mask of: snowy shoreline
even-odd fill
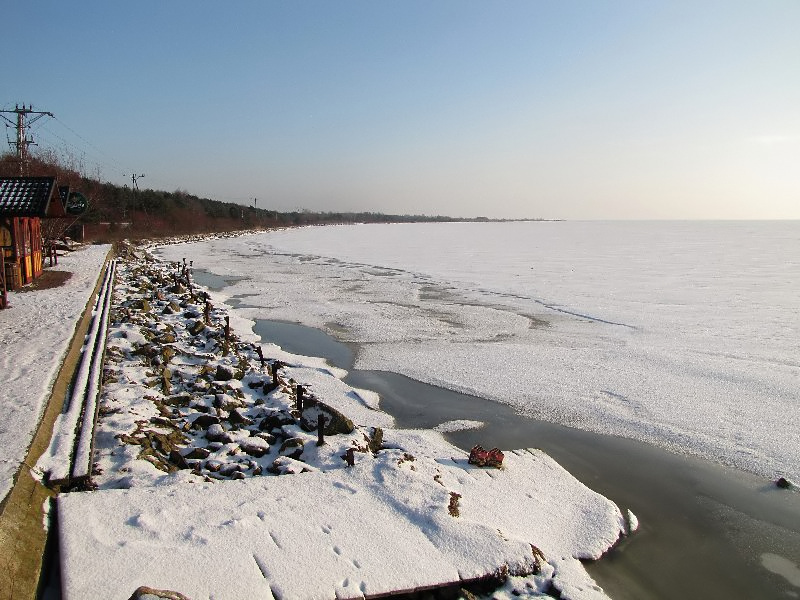
[[[102,580],[111,572],[126,583],[176,589],[192,597],[244,597],[221,587],[221,581],[207,561],[192,569],[178,559],[199,552],[211,557],[228,550],[232,533],[261,568],[245,578],[256,590],[266,585],[281,597],[311,597],[320,594],[347,597],[426,587],[498,572],[516,573],[501,594],[537,595],[553,588],[564,598],[606,598],[576,559],[598,558],[627,531],[628,521],[613,503],[587,489],[542,452],[510,452],[504,469],[490,471],[467,465],[465,453],[447,443],[439,432],[393,430],[391,417],[375,409],[376,398],[342,384],[342,372],[313,357],[291,355],[270,344],[259,345],[268,363],[280,361],[278,384],[258,358],[251,322],[214,308],[206,325],[201,298],[174,281],[178,265],[137,260],[120,264],[95,454],[97,492],[63,494],[58,501],[66,598],[89,597],[104,586],[88,567],[101,557],[105,565]],[[336,489],[350,489],[357,517],[335,511],[319,527],[342,532],[329,561],[315,555],[316,587],[274,567],[287,553],[252,543],[268,533],[275,539],[299,527],[307,538],[324,507],[345,500],[329,494]],[[311,421],[322,410],[351,418],[352,431],[326,435],[323,447],[301,421]],[[279,506],[296,479],[308,493],[287,512]],[[382,523],[403,537],[404,567],[397,566],[398,546],[379,532]],[[296,409],[298,383],[318,404],[303,412]],[[134,549],[144,542],[148,549],[147,569]],[[195,509],[201,498],[215,509],[202,513]],[[195,506],[190,521],[177,505]],[[289,517],[311,507],[301,524]],[[229,317],[231,333],[226,342],[223,315]],[[363,539],[365,524],[380,528]],[[268,473],[299,473],[285,477],[264,477]],[[298,549],[293,561],[303,561],[306,553]],[[260,491],[243,503],[249,489]],[[544,555],[530,554],[531,543]]]

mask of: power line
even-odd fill
[[[85,148],[77,146],[50,129],[46,127],[42,127],[42,132],[41,136],[46,139],[51,136],[61,142],[66,150],[68,149],[77,154],[92,159],[93,164],[99,169],[104,168],[121,176],[125,177],[124,169],[118,164],[112,164],[104,160],[107,158],[111,161],[110,157],[101,157],[91,152],[87,152]],[[57,145],[52,139],[51,141],[53,146]]]
[[[117,169],[121,171],[125,171],[125,169],[115,160],[106,153],[99,148],[93,144],[72,128],[67,125],[64,121],[58,118],[54,117],[54,120],[60,124],[86,144],[91,147],[95,150],[103,157],[108,160],[115,165]]]

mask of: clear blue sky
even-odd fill
[[[67,150],[105,180],[130,184],[130,172],[146,174],[140,186],[244,202],[255,197],[262,208],[556,218],[800,218],[800,2],[796,0],[669,2],[374,0],[191,2],[180,0],[104,2],[13,2],[3,10],[1,107],[24,103],[56,114],[35,124],[32,132],[40,146]]]

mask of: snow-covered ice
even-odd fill
[[[694,454],[771,478],[782,475],[800,479],[800,448],[795,438],[800,428],[800,342],[800,227],[797,222],[531,222],[376,225],[303,228],[161,249],[162,254],[173,261],[187,256],[195,266],[228,278],[231,284],[221,292],[242,299],[242,316],[296,322],[324,329],[342,340],[359,344],[356,368],[392,371],[429,383],[507,403],[530,416],[603,433],[631,437],[676,451]]]
[[[0,371],[3,381],[0,387],[0,404],[5,412],[0,423],[0,500],[5,497],[11,488],[14,475],[23,461],[36,429],[79,318],[87,304],[110,248],[106,245],[87,246],[59,257],[59,264],[47,270],[70,272],[71,276],[59,287],[28,292],[9,292],[10,309],[0,310],[0,345],[4,350],[0,355]]]

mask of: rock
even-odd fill
[[[156,347],[152,344],[147,343],[137,346],[132,352],[132,354],[149,358],[152,358],[157,355],[158,351]]]
[[[183,393],[185,394],[178,394],[164,398],[163,403],[171,406],[188,407],[190,404],[193,398],[191,395]]]
[[[219,472],[221,475],[230,477],[231,476],[238,472],[241,472],[243,465],[236,463],[225,463],[220,467]]]
[[[223,443],[230,443],[232,439],[220,424],[214,424],[210,425],[206,431],[205,437],[210,441],[214,442],[215,441]]]
[[[162,372],[162,382],[161,380],[162,390],[163,394],[168,395],[172,393],[171,375],[171,371],[165,367]]]
[[[296,460],[299,459],[303,452],[304,448],[304,440],[301,438],[290,438],[283,442],[279,450],[280,454]]]
[[[325,435],[350,434],[354,429],[354,425],[351,420],[337,410],[324,403],[317,400],[315,405],[304,410],[301,416],[300,423],[301,427],[307,431],[316,431],[318,427],[318,417],[321,413],[325,418],[325,422],[324,431]]]
[[[196,447],[197,448],[192,448],[189,452],[184,455],[184,459],[206,459],[210,454],[209,449]]]
[[[206,327],[202,320],[198,320],[189,326],[188,332],[195,336],[199,335]]]
[[[229,413],[228,420],[231,424],[248,426],[253,424],[253,421],[247,417],[241,414],[237,409],[234,409]]]
[[[174,449],[170,451],[169,457],[169,461],[173,464],[180,469],[186,469],[190,468],[186,461],[184,456],[177,450]]]
[[[174,334],[169,332],[166,332],[154,339],[161,344],[168,344],[175,343],[177,338]]]
[[[236,398],[227,393],[217,393],[215,397],[213,404],[215,408],[219,408],[228,412],[245,407],[247,402],[239,398]]]
[[[215,377],[214,376],[215,381],[228,381],[234,378],[234,370],[226,365],[218,365],[216,370]]]
[[[201,414],[192,422],[191,427],[194,429],[200,428],[203,429],[207,429],[213,425],[218,425],[220,421],[218,417],[214,415],[208,414]]]
[[[795,487],[793,483],[787,479],[783,477],[778,478],[775,483],[777,487],[778,487],[782,489],[791,489]]]
[[[160,353],[162,361],[165,364],[169,363],[171,359],[175,357],[177,353],[174,347],[170,346],[163,346]]]
[[[279,457],[273,462],[271,466],[267,468],[267,471],[276,475],[293,474],[297,474],[305,472],[311,472],[312,470],[309,466],[303,463],[289,457]]]
[[[254,437],[261,439],[265,441],[269,444],[274,444],[277,440],[276,436],[268,433],[260,432],[255,432],[251,434],[253,438]]]
[[[369,449],[373,454],[377,454],[381,448],[383,443],[383,432],[382,428],[378,427],[374,427],[372,431],[372,435],[369,440],[368,445]]]
[[[239,443],[241,449],[247,454],[256,458],[260,458],[270,451],[270,446],[268,442],[260,438],[253,437],[249,439],[244,440]]]
[[[285,425],[294,424],[296,419],[285,409],[277,409],[264,416],[259,425],[259,429],[262,431],[270,431],[274,429],[279,428]]]
[[[156,589],[145,586],[141,586],[135,590],[129,600],[189,600],[187,597],[180,593],[173,591]]]

